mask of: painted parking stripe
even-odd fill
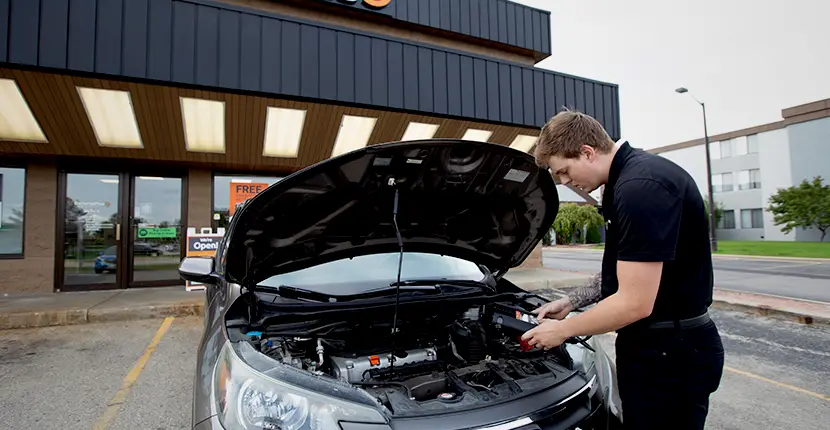
[[[109,428],[115,419],[121,407],[125,401],[138,377],[143,370],[157,346],[172,324],[174,317],[166,317],[144,352],[124,379],[120,389],[108,403],[105,411],[99,418],[93,427],[94,430],[105,430]]]
[[[765,382],[784,388],[804,394],[826,401],[830,401],[830,396],[814,392],[795,386],[770,379],[745,371],[725,366],[724,369],[730,372],[738,374],[747,377]]]

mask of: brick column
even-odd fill
[[[57,170],[54,164],[30,164],[26,167],[24,213],[24,256],[20,259],[0,260],[0,292],[27,293],[48,293],[54,291],[55,285],[54,279],[57,203]]]
[[[197,228],[197,233],[200,228],[212,227],[212,172],[209,170],[197,169],[190,169],[188,176],[188,202],[186,227],[191,228]]]

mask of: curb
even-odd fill
[[[0,315],[0,330],[65,326],[101,322],[130,321],[148,319],[160,319],[168,317],[201,316],[205,313],[203,304],[186,303],[188,304],[150,305],[127,308],[80,309],[57,310],[37,312],[24,312]]]
[[[818,325],[830,327],[830,317],[826,317],[773,308],[768,306],[760,305],[753,305],[722,300],[713,300],[711,307],[713,308],[727,311],[740,312],[752,315],[762,316],[780,320],[788,321],[808,325]]]

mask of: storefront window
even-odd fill
[[[0,167],[0,256],[23,255],[23,233],[24,211],[25,169],[19,168]]]
[[[220,227],[227,227],[234,211],[239,206],[247,199],[252,197],[269,186],[281,180],[283,177],[251,176],[229,175],[215,175],[213,181],[213,202],[212,227],[214,230]]]

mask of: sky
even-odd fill
[[[688,95],[674,92],[677,87],[684,86],[706,105],[709,134],[713,135],[781,120],[781,109],[830,98],[830,57],[827,53],[828,37],[826,20],[830,13],[830,0],[791,0],[786,2],[767,0],[513,0],[519,3],[551,11],[552,55],[539,63],[537,67],[619,84],[622,135],[634,146],[648,149],[703,137],[702,108]]]

